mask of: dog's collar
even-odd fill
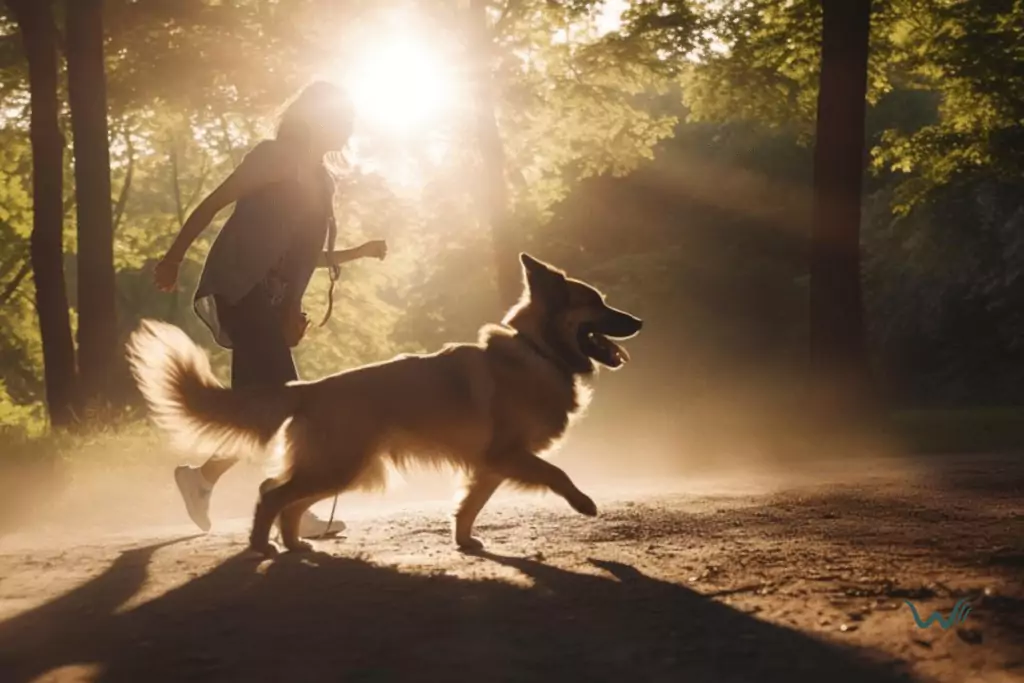
[[[522,342],[538,355],[552,364],[565,375],[570,378],[574,377],[576,373],[566,362],[552,353],[526,334],[517,331],[513,338]]]

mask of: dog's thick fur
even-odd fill
[[[300,516],[313,503],[343,490],[384,487],[387,465],[431,464],[451,465],[465,474],[465,489],[454,516],[453,535],[458,546],[471,550],[482,546],[471,534],[474,520],[493,493],[505,480],[520,486],[552,489],[581,514],[596,516],[596,506],[562,470],[539,457],[563,435],[571,418],[581,410],[585,391],[580,381],[596,372],[595,361],[613,369],[624,364],[626,352],[608,338],[628,338],[640,331],[641,320],[606,305],[599,291],[523,253],[524,295],[501,324],[483,328],[478,344],[451,345],[432,355],[405,355],[310,382],[295,382],[273,389],[229,390],[214,379],[206,355],[178,327],[146,320],[128,343],[133,372],[157,424],[188,446],[235,454],[270,443],[280,432],[284,445],[281,471],[261,485],[250,538],[251,549],[270,555],[276,551],[268,535],[278,515],[283,543],[290,551],[309,548],[296,534]]]

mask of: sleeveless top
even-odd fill
[[[233,348],[232,340],[220,323],[217,313],[218,301],[229,306],[236,303],[257,286],[265,287],[273,305],[295,305],[300,302],[324,249],[333,212],[333,180],[325,168],[321,167],[315,194],[303,187],[297,177],[274,182],[239,199],[208,253],[193,302],[195,312],[208,327],[217,343],[225,348]],[[269,140],[260,143],[246,155],[243,164],[280,164],[284,158],[277,141]]]

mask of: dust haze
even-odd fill
[[[602,371],[594,381],[595,392],[587,410],[550,457],[600,504],[664,495],[701,497],[759,495],[818,484],[853,483],[873,478],[909,478],[927,466],[902,453],[895,443],[875,433],[820,440],[808,433],[795,410],[800,398],[797,386],[745,386],[738,377],[720,380],[715,387],[690,387],[672,382],[659,364],[670,350],[637,339],[630,343],[634,361],[620,372]],[[11,492],[4,503],[2,535],[102,535],[126,533],[149,527],[191,527],[172,477],[175,465],[201,463],[206,455],[179,451],[153,426],[142,420],[125,427],[73,438],[73,445],[62,449],[60,442],[42,441],[10,460],[4,479]],[[350,492],[340,498],[334,516],[349,523],[416,507],[438,510],[437,525],[443,528],[458,484],[454,472],[417,470],[394,474],[386,494]],[[257,453],[219,481],[210,504],[214,530],[247,526],[263,474],[262,455]],[[501,489],[495,498],[560,509],[565,504],[554,495]],[[331,500],[313,507],[322,517],[331,514]]]

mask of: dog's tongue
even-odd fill
[[[605,336],[600,334],[595,334],[594,339],[598,345],[604,349],[611,358],[615,359],[624,364],[631,359],[626,349]]]

